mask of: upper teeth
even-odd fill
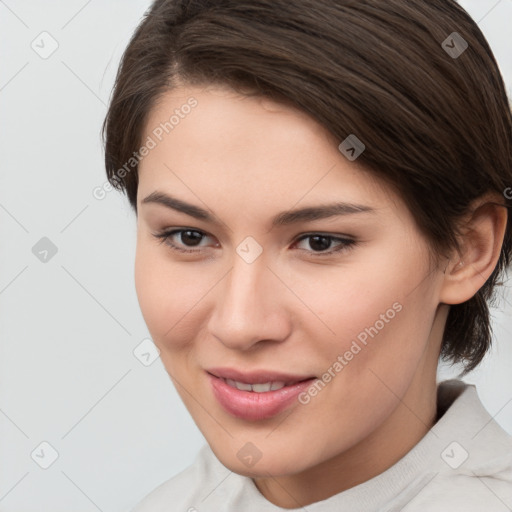
[[[280,389],[287,385],[285,382],[278,382],[280,381],[255,384],[248,384],[240,382],[230,379],[224,379],[227,384],[239,390],[245,391],[262,392],[266,392]]]

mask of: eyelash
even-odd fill
[[[335,241],[341,242],[341,245],[334,249],[322,252],[308,251],[301,248],[315,257],[330,256],[336,253],[349,250],[358,244],[356,240],[348,238],[338,237],[331,235],[325,235],[321,233],[312,233],[303,235],[297,239],[294,243],[298,243],[305,239],[319,236]],[[177,229],[169,231],[165,231],[158,233],[152,233],[155,238],[160,239],[160,243],[164,243],[171,249],[183,253],[200,253],[202,249],[184,249],[169,241],[172,236],[179,233],[183,233],[189,231],[203,235],[210,236],[199,230],[187,228],[185,229]]]

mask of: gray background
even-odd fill
[[[119,59],[134,29],[150,2],[143,0],[103,0],[33,1],[0,0],[0,148],[1,152],[0,195],[0,508],[1,512],[125,511],[131,507],[153,488],[188,465],[204,441],[173,387],[159,359],[146,367],[132,352],[149,335],[139,310],[133,282],[135,219],[124,196],[112,190],[102,201],[93,198],[92,189],[105,183],[100,131]],[[486,408],[507,431],[512,433],[512,377],[509,370],[512,359],[512,299],[509,280],[501,311],[493,311],[497,343],[483,365],[465,380],[476,384]],[[465,0],[460,3],[470,11],[491,44],[512,97],[512,44],[511,40],[512,0]],[[39,466],[51,462],[52,451],[41,442],[48,442],[59,456],[47,470]],[[33,252],[33,247],[49,250],[44,263]],[[454,369],[441,368],[440,379],[454,374]],[[43,238],[47,237],[58,251],[53,255]],[[45,59],[39,55],[50,50],[57,43],[56,51]]]

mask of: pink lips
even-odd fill
[[[270,370],[248,371],[242,372],[234,368],[215,367],[207,369],[207,372],[213,375],[221,378],[230,379],[250,384],[254,384],[280,381],[278,382],[292,383],[301,381],[315,377],[311,375],[307,375],[287,374]]]
[[[316,378],[314,377],[297,382],[298,379],[305,378],[275,373],[262,375],[262,372],[249,377],[249,381],[246,373],[243,377],[239,372],[237,379],[234,375],[237,371],[230,371],[230,376],[226,378],[248,383],[261,383],[275,381],[287,382],[296,381],[294,383],[277,390],[259,393],[251,391],[242,391],[228,385],[223,379],[208,372],[208,376],[214,395],[222,407],[229,413],[239,418],[252,421],[267,419],[277,414],[292,404],[300,393],[306,390]]]

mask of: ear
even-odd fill
[[[463,223],[461,228],[462,236],[460,240],[461,254],[454,251],[444,271],[444,278],[439,298],[441,303],[450,304],[460,304],[473,297],[489,278],[496,266],[501,252],[507,221],[508,210],[502,202],[502,197],[495,194],[487,194],[474,202],[468,215],[463,219]]]

